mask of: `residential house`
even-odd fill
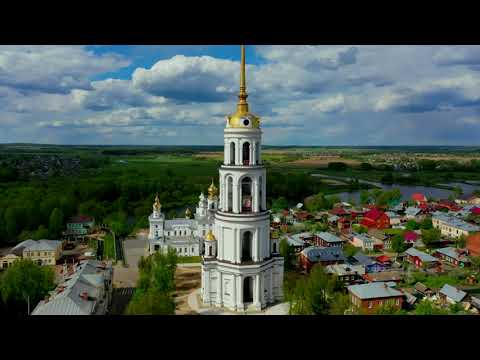
[[[333,234],[326,232],[320,232],[315,234],[315,242],[317,246],[322,247],[341,247],[344,243],[345,241],[337,236]]]
[[[302,250],[299,257],[299,262],[302,268],[308,271],[316,264],[320,264],[324,266],[334,264],[340,264],[344,263],[346,259],[341,248],[337,247],[326,247],[324,248],[320,247],[312,246]]]
[[[67,223],[67,229],[64,234],[68,237],[82,237],[88,234],[95,224],[94,218],[89,216],[82,215],[78,215],[70,218]]]
[[[473,233],[480,231],[480,226],[472,224],[460,219],[441,213],[437,212],[432,215],[432,223],[434,228],[440,228],[441,234],[453,238],[458,238],[463,235],[468,236]]]
[[[444,247],[446,248],[437,249],[432,255],[456,267],[464,267],[470,264],[470,262],[466,254],[466,249],[461,249],[450,247]]]
[[[416,218],[422,211],[423,210],[418,207],[407,207],[405,211],[405,217],[407,220],[411,220]]]
[[[396,213],[392,211],[388,211],[384,213],[389,217],[390,221],[390,225],[393,226],[400,225],[401,223],[401,217]]]
[[[385,282],[374,282],[365,284],[351,285],[347,287],[351,300],[352,304],[356,307],[370,313],[376,311],[381,305],[391,305],[398,309],[401,309],[404,299],[404,294],[398,290],[391,287]]]
[[[330,274],[335,275],[338,279],[346,284],[352,284],[361,281],[362,277],[365,273],[365,268],[361,265],[337,264],[331,265],[326,265],[326,272]]]
[[[298,234],[290,235],[286,237],[288,244],[292,246],[295,250],[297,252],[299,252],[309,245],[308,244],[302,237],[303,236],[301,235],[306,233],[302,233]]]
[[[376,256],[376,261],[381,264],[387,266],[385,267],[390,267],[392,265],[392,261],[390,257],[386,255],[381,255],[377,257]]]
[[[437,204],[436,208],[438,209],[436,210],[442,209],[446,209],[449,211],[456,212],[461,210],[463,208],[453,201],[452,201],[445,199],[441,199]]]
[[[369,235],[364,233],[362,234],[354,233],[351,242],[355,247],[360,247],[363,251],[367,250],[372,251],[376,249],[380,249],[383,247],[383,243],[379,240],[374,238]]]
[[[415,292],[423,297],[430,297],[435,294],[434,293],[432,290],[422,283],[421,282],[417,282],[414,286],[414,288]]]
[[[420,251],[415,248],[411,247],[404,252],[407,256],[407,261],[408,261],[413,264],[418,268],[421,267],[425,267],[429,268],[440,265],[438,259],[426,253]]]
[[[480,231],[479,233],[473,234],[468,237],[466,242],[466,246],[468,251],[471,256],[480,256]]]
[[[361,252],[357,252],[356,254],[348,259],[348,263],[352,265],[360,265],[364,267],[366,272],[368,273],[385,271],[387,269],[387,265],[383,264],[380,263],[374,260],[370,257],[366,255]]]
[[[111,264],[94,260],[85,260],[76,264],[69,269],[66,267],[63,280],[54,291],[36,306],[31,315],[105,315],[111,302],[112,290],[112,280],[113,270]]]
[[[385,229],[390,227],[390,222],[389,218],[386,213],[382,211],[375,208],[373,208],[373,209],[365,213],[363,218],[361,222],[361,226],[362,225],[370,229],[370,228]]]
[[[445,304],[454,304],[462,302],[467,296],[467,293],[463,291],[458,289],[455,287],[448,284],[446,284],[440,289],[439,294],[439,300]]]
[[[21,259],[21,257],[11,253],[9,253],[5,255],[0,257],[0,270],[2,270],[6,269],[11,266],[14,262],[20,259]]]
[[[396,284],[403,280],[403,276],[404,277],[402,273],[398,271],[382,271],[380,272],[375,272],[367,273],[362,277],[368,282],[391,282],[395,284]]]
[[[56,240],[33,240],[26,240],[18,244],[13,248],[11,249],[10,253],[18,258],[30,259],[40,265],[55,265],[60,258],[62,253],[62,241]],[[14,256],[9,256],[10,261],[14,261]]]
[[[413,193],[411,197],[412,201],[413,201],[418,205],[422,204],[427,202],[427,199],[425,195],[421,193]]]
[[[463,195],[456,199],[455,202],[458,204],[462,205],[467,204],[476,205],[480,205],[480,196],[472,194],[468,194],[470,195]]]
[[[375,244],[382,244],[382,246],[377,246],[377,248],[388,250],[391,249],[392,243],[392,237],[385,234],[385,232],[377,229],[370,229],[368,233],[373,239],[375,242]]]

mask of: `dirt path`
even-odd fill
[[[176,275],[176,290],[174,295],[175,299],[176,307],[176,315],[197,315],[197,313],[191,309],[188,303],[188,297],[190,293],[197,289],[201,287],[201,269],[198,265],[198,267],[181,268],[177,268]]]

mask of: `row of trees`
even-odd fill
[[[175,290],[175,273],[178,259],[175,249],[169,248],[168,253],[157,252],[145,258],[143,256],[139,261],[139,278],[134,295],[126,310],[126,314],[131,315],[173,315],[175,312],[175,303],[173,298],[173,294]]]

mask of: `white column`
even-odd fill
[[[224,143],[224,163],[226,166],[229,162],[230,156],[230,148],[229,143],[230,142],[226,141]]]
[[[237,300],[236,298],[237,308],[239,310],[243,310],[243,294],[242,290],[243,286],[243,280],[242,276],[238,276],[237,289]]]
[[[255,277],[255,286],[254,303],[256,307],[260,307],[261,309],[261,286],[260,282],[261,277],[258,273]]]
[[[253,165],[254,163],[253,155],[254,153],[253,147],[253,143],[252,141],[248,141],[250,142],[249,152],[250,162],[249,160],[249,165]]]
[[[269,296],[270,302],[272,302],[274,301],[273,290],[273,267],[270,271],[270,277],[269,292]]]
[[[223,301],[222,284],[222,273],[220,272],[218,272],[217,285],[217,297],[216,302],[218,306],[222,306]]]
[[[240,141],[237,139],[235,139],[235,145],[236,149],[235,154],[235,164],[237,165],[241,165],[241,156]]]
[[[265,172],[262,176],[262,208],[265,209],[266,209],[266,174]]]
[[[256,146],[257,142],[253,142],[252,147],[252,151],[253,157],[251,159],[251,164],[253,165],[257,165],[256,160]]]
[[[259,199],[258,192],[259,194],[258,178],[252,178],[253,184],[252,195],[253,199],[252,204],[252,208],[253,212],[258,212],[259,210]]]
[[[236,263],[240,263],[241,261],[241,248],[242,236],[239,230],[237,229],[235,229],[234,234],[235,234],[235,238],[234,242],[236,249],[234,258]]]

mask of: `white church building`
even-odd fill
[[[203,254],[203,240],[212,228],[214,219],[213,214],[217,210],[218,202],[218,190],[213,181],[208,190],[208,198],[202,193],[199,198],[199,202],[193,218],[190,209],[186,210],[184,218],[166,220],[164,215],[161,210],[161,205],[157,194],[153,207],[153,211],[149,218],[149,233],[148,238],[149,242],[149,253],[151,254],[158,250],[165,251],[170,247],[174,248],[179,256],[199,256]]]
[[[202,263],[201,297],[204,304],[219,307],[223,307],[234,311],[259,310],[283,299],[283,274],[284,260],[279,254],[278,239],[270,239],[270,212],[266,208],[266,168],[262,165],[261,152],[261,132],[259,117],[249,112],[247,100],[245,72],[245,49],[242,45],[240,87],[239,100],[236,112],[228,117],[224,134],[224,162],[219,171],[219,192],[218,209],[212,213],[214,218],[212,231],[208,232],[204,242],[205,251]]]

